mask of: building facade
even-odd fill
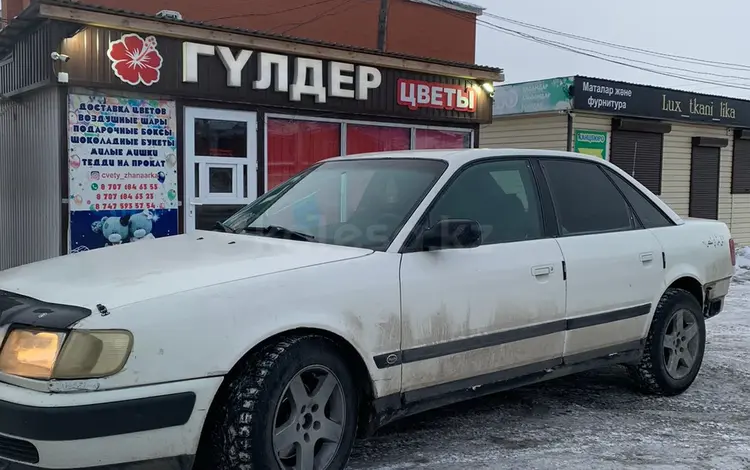
[[[269,36],[95,8],[48,0],[40,3],[0,33],[0,141],[0,269],[64,254],[212,227],[267,190],[322,159],[371,151],[474,147],[478,142],[479,124],[490,122],[492,100],[485,87],[503,76],[499,69],[423,59]]]
[[[154,15],[163,10],[179,12],[185,20],[204,22],[224,26],[371,49],[379,49],[381,28],[384,32],[384,51],[472,64],[475,60],[476,18],[482,14],[483,8],[461,0],[388,0],[385,4],[378,0],[367,1],[357,0],[254,0],[250,2],[222,1],[207,2],[199,0],[131,0],[125,3],[121,0],[85,0],[84,3],[106,8],[121,9]],[[32,4],[35,0],[0,0],[0,9],[8,22]],[[3,22],[0,18],[0,29]]]
[[[480,135],[480,146],[494,146],[576,151],[602,157],[620,166],[656,194],[682,216],[715,219],[727,222],[737,243],[750,245],[750,101],[587,77],[576,76],[501,86],[497,88],[493,123],[483,126]]]

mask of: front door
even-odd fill
[[[559,364],[563,352],[565,333],[565,288],[562,253],[554,238],[547,238],[542,221],[540,201],[530,163],[524,159],[501,159],[473,165],[460,173],[429,210],[425,224],[431,226],[441,219],[472,219],[482,224],[483,244],[477,248],[406,252],[403,256],[401,267],[402,327],[402,382],[406,401],[418,400],[449,391],[454,391],[539,372]]]
[[[194,230],[209,230],[219,221],[223,221],[243,206],[253,201],[257,196],[257,113],[198,108],[185,108],[185,186],[186,190],[185,231],[190,232]]]

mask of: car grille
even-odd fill
[[[18,461],[29,463],[39,463],[39,455],[35,446],[29,442],[4,436],[0,436],[0,456]]]

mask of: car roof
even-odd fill
[[[505,157],[518,157],[528,156],[560,158],[578,158],[603,162],[600,158],[573,152],[532,149],[498,148],[477,148],[471,149],[410,150],[400,151],[388,151],[358,154],[331,158],[323,161],[330,161],[360,159],[425,159],[444,160],[460,166],[464,164],[475,160],[492,157],[500,158]]]

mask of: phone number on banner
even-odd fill
[[[111,203],[103,202],[93,204],[95,210],[137,210],[152,209],[156,209],[155,203]]]

